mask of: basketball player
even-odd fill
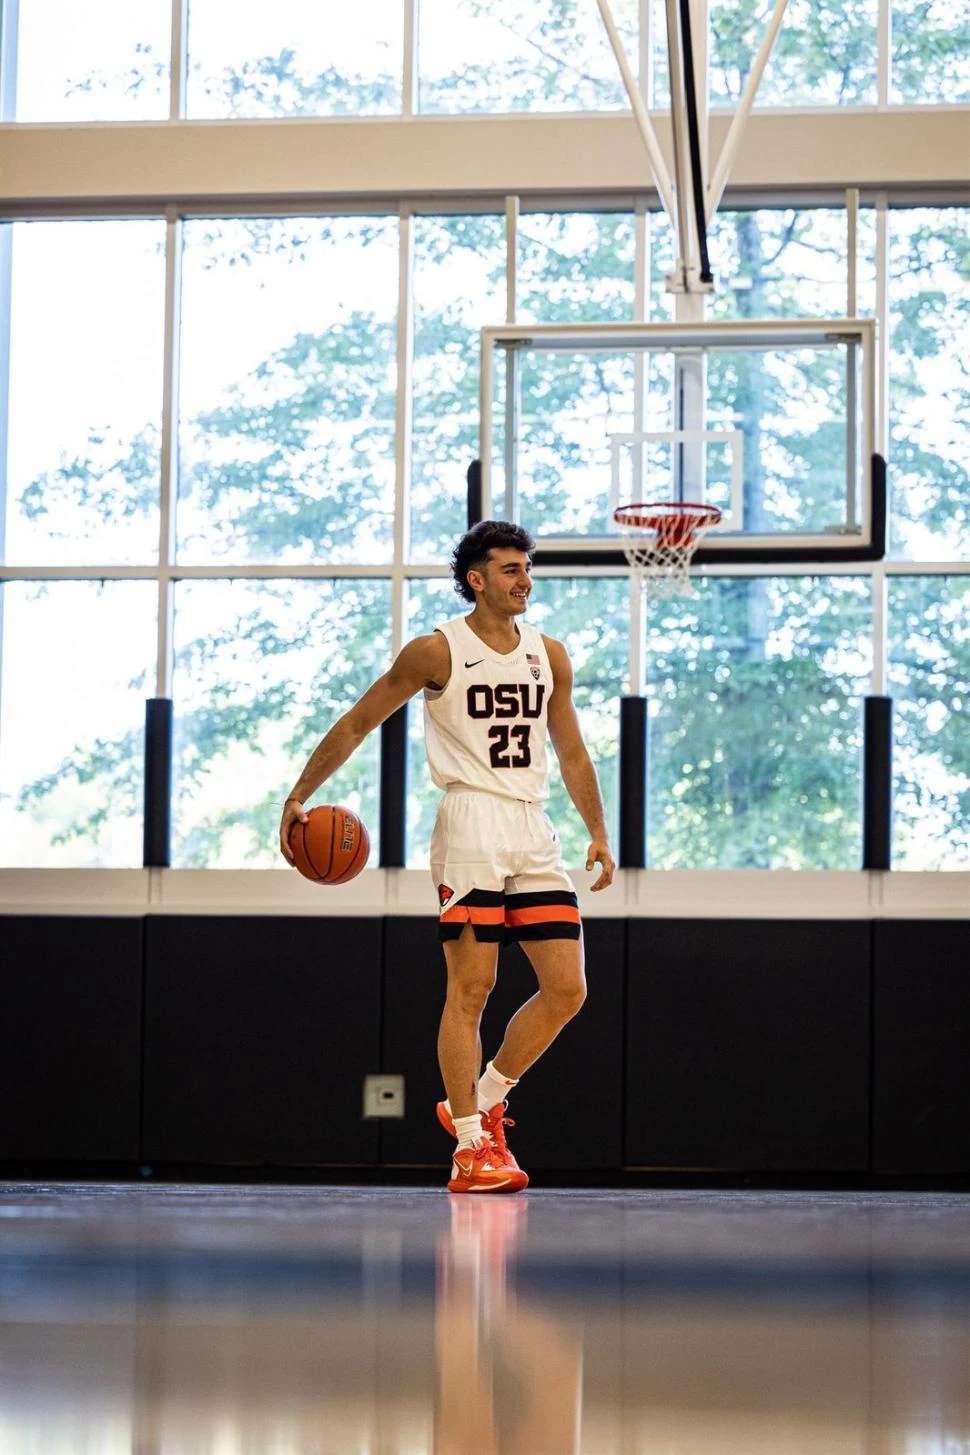
[[[602,866],[592,890],[604,890],[615,876],[597,775],[581,735],[572,697],[572,668],[564,645],[526,624],[534,541],[521,527],[485,520],[461,537],[451,561],[456,591],[474,610],[407,644],[392,665],[321,740],[285,803],[280,828],[281,851],[292,864],[289,835],[296,820],[306,821],[305,803],[377,726],[420,690],[424,695],[426,745],[432,780],[444,791],[431,841],[431,869],[440,904],[440,932],[447,968],[447,994],[438,1037],[438,1057],[447,1099],[436,1107],[439,1121],[457,1141],[448,1188],[453,1192],[515,1192],[529,1183],[506,1144],[506,1096],[581,1007],[586,994],[581,926],[575,889],[563,865],[559,839],[542,808],[547,795],[546,734],[558,756],[565,786],[590,835],[586,869]],[[481,1078],[480,1017],[495,980],[499,945],[518,941],[536,973],[539,991],[518,1010]]]

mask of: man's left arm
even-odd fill
[[[543,636],[553,675],[553,687],[548,710],[548,730],[560,764],[565,786],[590,835],[586,869],[591,871],[597,862],[602,866],[601,873],[591,887],[594,892],[607,887],[613,882],[615,864],[608,841],[603,803],[596,771],[584,742],[572,695],[573,673],[571,662],[562,642]]]

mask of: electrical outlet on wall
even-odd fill
[[[381,1075],[365,1075],[363,1086],[363,1118],[403,1118],[405,1114],[405,1081],[402,1075]]]

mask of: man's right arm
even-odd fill
[[[444,687],[450,673],[450,654],[446,640],[439,631],[416,639],[405,646],[392,665],[334,725],[316,747],[285,802],[280,827],[280,847],[285,857],[292,863],[289,836],[293,823],[307,818],[303,805],[321,785],[335,773],[369,734],[415,694],[428,686]]]

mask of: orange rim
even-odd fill
[[[722,517],[722,511],[717,507],[700,503],[667,501],[669,502],[641,502],[618,507],[613,516],[615,523],[627,529],[656,531],[658,542],[663,546],[676,548],[690,545],[697,530],[717,523]]]

